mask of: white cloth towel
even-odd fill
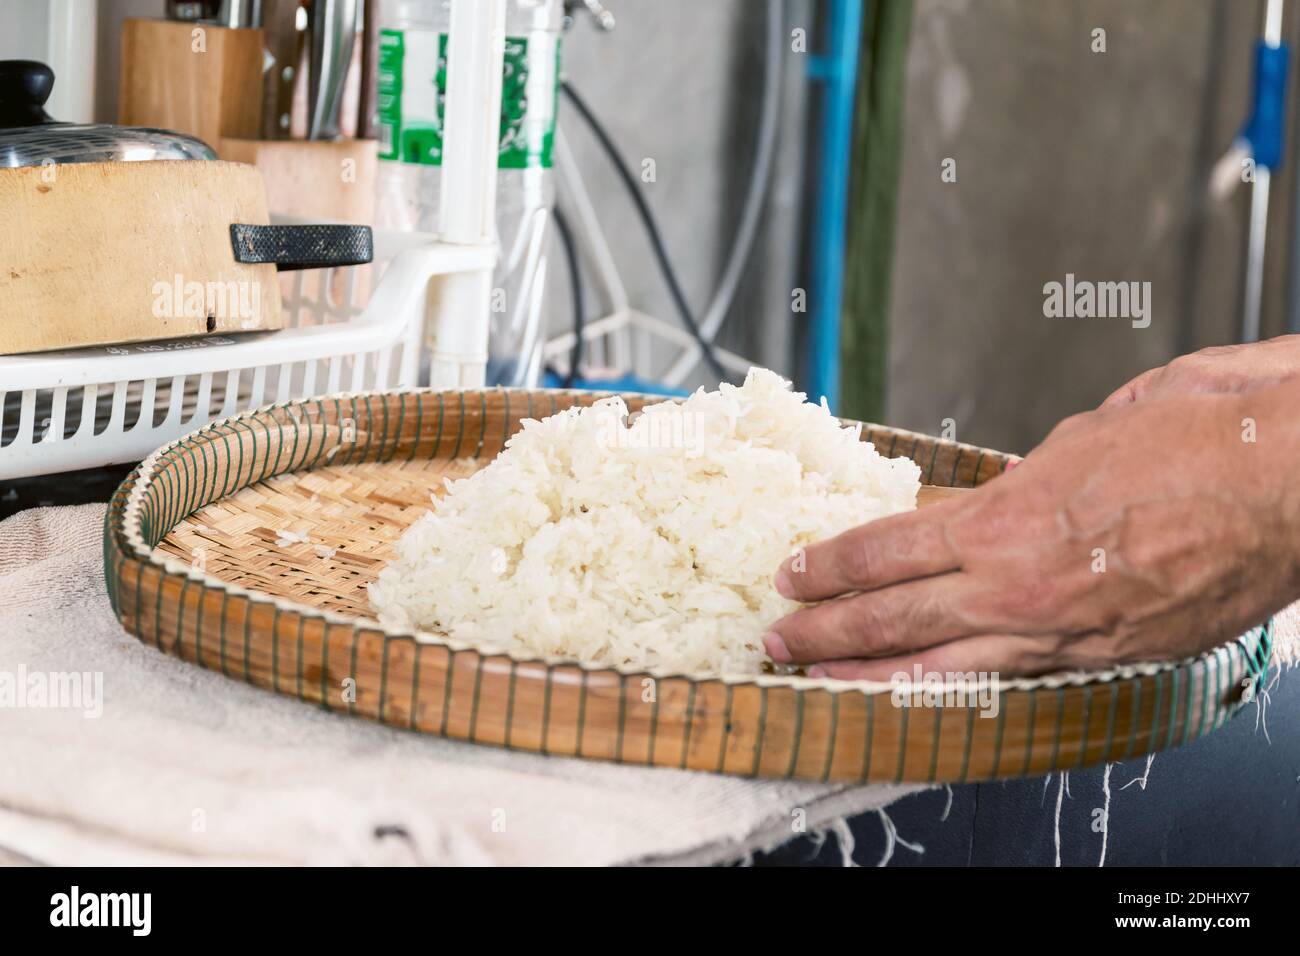
[[[126,635],[111,612],[102,577],[102,505],[27,510],[0,523],[0,676],[91,674],[77,709],[0,705],[0,856],[61,865],[134,864],[521,864],[596,865],[647,862],[719,863],[834,824],[846,816],[883,807],[918,787],[856,787],[756,781],[693,772],[638,768],[524,754],[434,738],[328,712],[166,656]],[[102,675],[102,715],[93,714],[95,674]]]

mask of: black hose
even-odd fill
[[[697,321],[690,308],[668,254],[656,221],[635,179],[618,149],[603,126],[568,81],[562,81],[561,88],[597,138],[633,200],[680,318],[700,348],[709,367],[720,380],[727,380],[727,374],[718,360],[712,344],[702,334]]]
[[[573,310],[573,332],[575,339],[570,355],[569,369],[563,380],[563,387],[572,388],[576,380],[583,350],[583,336],[585,317],[585,299],[575,241],[566,217],[557,206],[553,211],[553,217],[557,232],[565,253]]]

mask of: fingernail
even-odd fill
[[[792,599],[796,596],[792,578],[789,571],[784,567],[778,570],[774,580],[774,586],[778,593],[785,598]]]
[[[825,668],[819,665],[815,665],[807,669],[807,673],[810,678],[823,678],[827,676],[827,672]]]
[[[774,632],[769,632],[764,636],[763,641],[765,647],[772,660],[778,663],[792,663],[792,658],[781,636]]]

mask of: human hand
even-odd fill
[[[1287,335],[1260,342],[1209,348],[1176,358],[1166,365],[1146,371],[1112,393],[1102,404],[1102,408],[1120,407],[1149,396],[1166,396],[1204,392],[1241,392],[1273,386],[1300,375],[1300,335]]]
[[[777,573],[777,587],[784,595],[815,604],[778,621],[765,641],[776,662],[815,665],[808,673],[838,678],[888,680],[899,671],[992,672],[1014,676],[1193,655],[1240,634],[1300,595],[1300,497],[1289,474],[1300,455],[1299,382],[1245,394],[1194,394],[1087,413],[1065,421],[1014,470],[968,494],[930,507],[866,524],[808,548],[798,565],[788,560]]]

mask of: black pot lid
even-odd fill
[[[2,60],[0,64],[0,167],[21,167],[47,164],[165,160],[208,160],[217,158],[215,152],[199,139],[172,131],[105,124],[77,124],[56,122],[45,112],[44,105],[53,87],[54,73],[47,65],[31,60]]]

